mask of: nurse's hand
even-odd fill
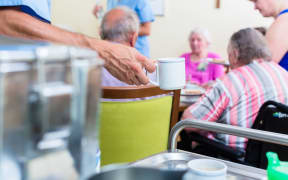
[[[156,61],[150,60],[141,54],[134,48],[129,47],[124,45],[102,41],[100,48],[98,45],[94,48],[98,51],[99,56],[105,60],[105,68],[114,76],[120,80],[129,84],[134,85],[149,84],[149,79],[145,74],[143,70],[144,69],[151,73],[154,72],[156,67],[155,64]]]

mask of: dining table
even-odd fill
[[[206,90],[197,88],[193,89],[193,88],[191,89],[183,89],[181,90],[180,99],[179,107],[178,109],[180,114],[182,114],[187,108],[195,103],[205,92],[205,91]]]
[[[181,90],[179,107],[179,111],[180,115],[190,106],[194,104],[205,92],[205,89],[195,84],[186,84],[185,88]],[[223,65],[223,66],[225,70],[225,74],[229,73],[230,69],[230,64],[227,60],[223,60],[211,59],[209,61],[210,63]]]

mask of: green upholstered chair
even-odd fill
[[[100,138],[101,160],[101,166],[114,163],[132,162],[162,151],[167,150],[168,137],[171,128],[178,120],[178,111],[180,94],[180,90],[162,90],[155,86],[148,86],[132,87],[103,87],[103,98],[116,99],[127,99],[148,97],[165,94],[171,94],[167,96],[162,96],[144,100],[131,101],[127,102],[103,101],[101,103],[100,126]]]

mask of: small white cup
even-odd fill
[[[186,80],[185,71],[185,59],[183,58],[177,57],[173,57],[171,58],[161,58],[157,59],[156,70],[156,82],[150,80],[151,83],[155,85],[160,86],[161,89],[165,90],[169,90],[180,89],[184,88]]]
[[[216,160],[208,159],[196,159],[188,162],[188,170],[183,177],[183,180],[226,180],[227,174],[227,166],[222,162]]]

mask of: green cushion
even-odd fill
[[[170,121],[172,102],[172,96],[165,96],[163,97],[146,100],[126,102],[101,102],[100,131],[101,166],[113,163],[130,162],[138,160],[167,149]]]

